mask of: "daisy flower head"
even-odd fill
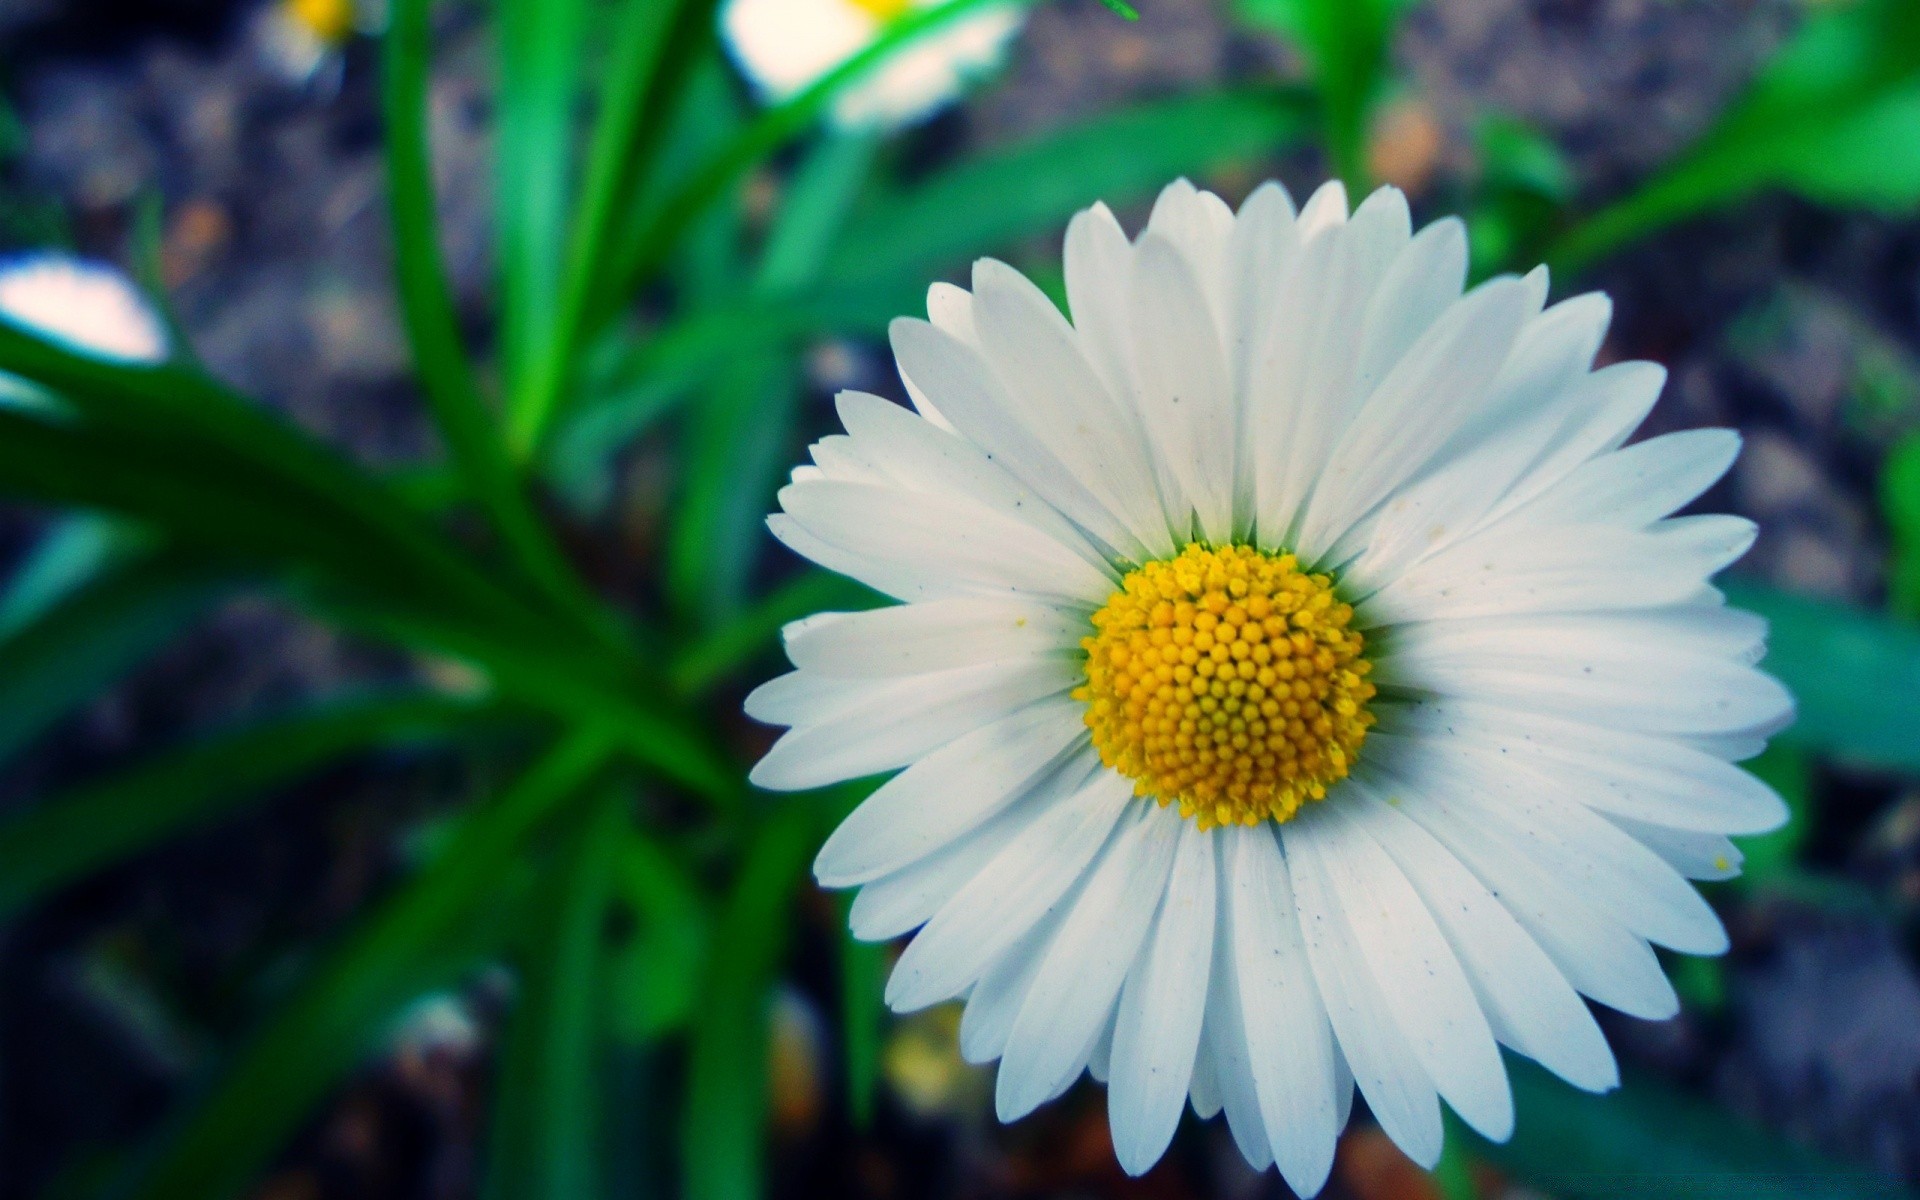
[[[1711,955],[1727,946],[1720,920],[1687,881],[1734,875],[1741,856],[1727,837],[1775,828],[1787,815],[1779,798],[1736,765],[1792,718],[1791,696],[1758,669],[1765,628],[1708,583],[1752,543],[1755,527],[1736,516],[1672,516],[1724,474],[1739,448],[1733,431],[1695,429],[1626,445],[1665,381],[1649,362],[1592,367],[1611,314],[1599,293],[1548,305],[1545,270],[1465,288],[1467,237],[1453,218],[1414,231],[1403,195],[1383,188],[1352,210],[1337,183],[1297,206],[1278,184],[1262,186],[1239,209],[1177,181],[1132,240],[1102,205],[1069,224],[1064,266],[1071,321],[1016,270],[983,259],[966,289],[936,283],[927,320],[896,320],[891,344],[917,413],[865,394],[839,396],[846,434],[823,438],[783,492],[771,528],[794,551],[902,601],[870,612],[817,614],[785,630],[793,670],[748,697],[750,715],[789,728],[753,771],[759,786],[794,790],[896,770],[829,838],[814,866],[823,886],[860,889],[850,920],[860,938],[912,937],[886,986],[897,1011],[964,998],[959,1049],[972,1062],[999,1060],[995,1107],[1009,1121],[1062,1093],[1084,1070],[1105,1081],[1116,1155],[1135,1174],[1160,1158],[1187,1104],[1205,1119],[1222,1111],[1241,1152],[1307,1195],[1324,1184],[1356,1087],[1385,1131],[1414,1161],[1431,1166],[1441,1152],[1441,1100],[1484,1136],[1505,1139],[1515,1118],[1500,1045],[1593,1092],[1617,1085],[1614,1058],[1582,996],[1643,1019],[1672,1016],[1678,1003],[1651,946]]]
[[[0,261],[0,317],[87,354],[124,363],[158,363],[169,355],[169,338],[163,321],[132,281],[111,266],[60,253],[37,253]]]
[[[884,35],[890,27],[916,10],[938,7],[947,0],[727,0],[721,14],[722,34],[737,65],[764,100],[775,104],[801,91]],[[956,99],[967,83],[997,67],[1024,18],[1021,4],[986,3],[909,42],[840,92],[832,108],[833,121],[842,128],[891,130],[919,121]]]

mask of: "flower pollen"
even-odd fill
[[[1211,548],[1194,542],[1170,560],[1151,562],[1130,572],[1091,621],[1095,632],[1085,639],[1087,682],[1073,694],[1088,706],[1085,719],[1103,763],[1135,780],[1135,794],[1173,805],[1204,828],[1292,819],[1306,801],[1324,799],[1329,786],[1347,775],[1374,719],[1367,704],[1375,694],[1361,632],[1350,628],[1353,607],[1336,599],[1331,576],[1304,572],[1293,554],[1268,554],[1247,546]]]

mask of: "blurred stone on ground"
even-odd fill
[[[1736,1033],[1733,1044],[1712,1075],[1714,1095],[1736,1110],[1833,1155],[1869,1161],[1884,1171],[1910,1179],[1920,1173],[1920,987],[1908,956],[1889,929],[1874,916],[1817,909],[1782,901],[1767,905],[1754,916],[1754,945],[1741,951],[1733,965],[1737,985],[1730,990]]]

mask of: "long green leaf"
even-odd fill
[[[58,604],[0,640],[0,760],[10,756],[54,722],[98,694],[169,641],[192,619],[234,584],[230,576],[202,561],[176,555],[144,558],[99,575]]]
[[[693,47],[710,35],[717,0],[624,0],[612,34],[612,49],[598,90],[599,103],[569,241],[561,293],[553,309],[545,351],[519,385],[509,391],[509,442],[517,456],[525,460],[536,454],[563,389],[568,385],[589,304],[602,287],[616,215],[634,203],[635,193],[661,141],[666,112],[698,57]]]
[[[1908,212],[1920,205],[1920,0],[1861,0],[1816,11],[1750,89],[1704,137],[1642,187],[1567,231],[1548,251],[1545,258],[1559,269],[1579,270],[1627,242],[1694,215],[1743,200],[1761,189],[1778,186],[1823,203]]]
[[[643,689],[650,683],[645,677],[624,678],[625,661],[594,663],[537,646],[505,640],[454,622],[406,615],[355,604],[349,599],[317,592],[308,599],[325,617],[351,628],[425,652],[441,654],[479,668],[504,695],[554,713],[573,723],[602,725],[625,754],[724,808],[739,804],[743,785],[733,765],[698,726]]]
[[[636,932],[618,953],[608,981],[611,1000],[610,1031],[615,1040],[635,1049],[683,1023],[694,1013],[704,975],[714,909],[685,868],[665,849],[631,828],[622,842],[617,885],[618,897],[631,914]]]
[[[1726,584],[1730,602],[1759,613],[1770,621],[1769,649],[1763,667],[1785,683],[1798,700],[1798,720],[1783,736],[1797,744],[1868,766],[1908,770],[1920,768],[1920,738],[1915,737],[1914,714],[1920,712],[1920,628],[1831,602],[1801,597],[1750,584]]]
[[[708,979],[694,1024],[687,1097],[681,1130],[682,1164],[687,1200],[749,1200],[762,1194],[771,988],[786,945],[792,895],[804,875],[815,824],[808,806],[791,802],[774,809],[754,833],[714,938]]]
[[[507,455],[502,433],[487,405],[466,356],[441,257],[425,117],[427,76],[430,59],[429,0],[394,0],[384,54],[384,104],[388,176],[397,281],[403,317],[423,389],[449,453],[527,575],[557,607],[591,633],[617,641],[599,607],[576,576],[534,510]],[[539,240],[556,234],[528,234],[527,259],[547,254]],[[516,259],[507,266],[516,275],[527,269],[516,242]]]
[[[552,621],[453,548],[386,487],[320,443],[198,373],[169,363],[155,367],[94,359],[34,335],[0,318],[0,370],[27,378],[59,394],[85,417],[85,429],[59,429],[77,455],[81,438],[101,440],[144,479],[182,480],[198,489],[240,489],[246,500],[221,499],[216,507],[237,521],[247,520],[249,510],[276,502],[289,531],[322,530],[335,545],[359,544],[357,560],[366,573],[421,581],[445,603],[551,629]],[[88,505],[87,489],[98,486],[122,493],[112,482],[85,478],[109,464],[80,462],[70,473],[82,478],[54,479],[43,499]],[[27,455],[26,479],[43,479],[48,472]],[[3,413],[11,428],[34,418],[21,413]],[[13,486],[12,471],[0,468],[0,485]],[[197,520],[214,514],[197,505],[190,513]],[[7,446],[31,435],[9,433]]]
[[[497,9],[499,76],[495,164],[496,230],[501,288],[499,315],[502,364],[509,397],[525,388],[551,355],[565,250],[581,60],[589,7],[581,0],[502,0]]]
[[[1240,15],[1252,22],[1277,29],[1298,43],[1312,65],[1314,84],[1319,97],[1326,148],[1335,172],[1354,193],[1364,192],[1369,186],[1366,149],[1372,110],[1387,76],[1392,33],[1413,0],[1239,0]]]
[[[351,933],[313,974],[307,984],[254,1035],[216,1084],[157,1145],[157,1154],[132,1172],[120,1194],[138,1200],[217,1200],[234,1195],[252,1178],[295,1127],[353,1065],[379,1025],[423,986],[422,967],[443,963],[438,947],[489,894],[531,834],[559,808],[582,790],[606,764],[610,743],[598,732],[582,732],[550,752],[495,802],[464,819],[435,862]]]
[[[503,714],[482,701],[431,695],[373,696],[257,723],[157,755],[130,768],[48,799],[0,823],[0,918],[9,917],[56,888],[170,836],[217,819],[260,790],[276,786],[341,757],[371,746],[418,742],[472,733],[498,724]]]
[[[1909,619],[1920,619],[1920,436],[1909,435],[1889,455],[1883,468],[1880,483],[1881,506],[1891,535],[1889,596],[1896,610]]]
[[[605,919],[612,892],[629,798],[623,789],[611,789],[579,823],[556,856],[537,915],[536,943],[528,954],[507,1036],[489,1138],[489,1166],[483,1194],[493,1200],[574,1200],[601,1194],[599,1156],[603,1131],[597,1106],[599,1001],[606,968]]]
[[[1517,1119],[1514,1135],[1505,1145],[1474,1140],[1479,1153],[1526,1183],[1567,1200],[1615,1200],[1626,1195],[1654,1200],[1745,1200],[1757,1196],[1791,1196],[1799,1200],[1900,1200],[1913,1194],[1895,1180],[1860,1167],[1838,1164],[1733,1118],[1720,1109],[1683,1097],[1649,1079],[1628,1078],[1621,1090],[1604,1096],[1577,1092],[1530,1062],[1509,1058]]]

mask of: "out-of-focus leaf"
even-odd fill
[[[41,536],[0,592],[0,636],[10,635],[43,614],[107,567],[133,540],[125,526],[107,517],[84,513],[58,519]]]
[[[434,863],[374,912],[327,957],[297,994],[277,1010],[234,1059],[233,1065],[157,1144],[153,1158],[135,1167],[120,1194],[139,1200],[218,1200],[233,1195],[253,1177],[308,1111],[353,1066],[370,1038],[398,1007],[432,981],[447,965],[439,946],[498,884],[531,833],[589,784],[607,762],[610,742],[595,730],[574,735],[546,755],[499,799],[464,818]]]
[[[787,461],[801,385],[785,365],[765,356],[741,362],[715,382],[694,414],[684,450],[685,480],[676,504],[666,563],[668,592],[682,621],[705,628],[734,617],[746,597],[749,568],[763,544],[764,522],[780,472]]]
[[[201,560],[177,556],[148,557],[95,577],[59,604],[0,639],[0,759],[6,758],[61,717],[93,697],[160,648],[234,583],[231,576]]]
[[[106,510],[150,524],[192,546],[233,556],[255,567],[301,566],[396,604],[422,608],[459,608],[515,621],[525,632],[539,628],[534,617],[432,538],[389,542],[386,531],[320,504],[245,461],[208,446],[204,454],[159,452],[141,433],[63,420],[51,423],[16,411],[0,411],[0,494],[30,502]]]
[[[1795,870],[1799,850],[1806,840],[1810,812],[1811,764],[1805,751],[1791,742],[1777,741],[1759,756],[1742,765],[1772,788],[1785,800],[1789,810],[1788,822],[1774,832],[1739,840],[1743,857],[1742,874],[1729,883],[1740,886],[1768,886],[1783,874]]]
[[[659,696],[643,692],[645,678],[623,678],[625,659],[595,665],[539,646],[504,640],[456,623],[406,616],[321,595],[311,601],[330,619],[352,628],[419,649],[435,652],[477,668],[506,696],[563,716],[571,722],[601,727],[623,752],[667,778],[726,808],[739,803],[742,784],[730,762],[686,716],[667,707]]]
[[[815,833],[810,805],[788,802],[773,808],[754,832],[713,938],[708,974],[693,1028],[687,1099],[680,1133],[687,1200],[751,1200],[763,1192],[764,1131],[767,1105],[770,990],[787,942],[792,894],[802,878]]]
[[[425,117],[427,76],[430,62],[429,0],[393,0],[384,58],[384,100],[389,198],[395,248],[395,271],[404,322],[425,396],[450,455],[527,577],[557,607],[584,630],[618,643],[601,609],[579,581],[534,510],[507,455],[501,429],[487,405],[466,355],[440,252]],[[505,266],[517,278],[548,270],[558,233],[541,224],[558,218],[561,199],[547,196],[542,202],[555,211],[526,216],[525,228],[510,217],[514,259]],[[521,138],[541,136],[552,117],[536,110]],[[519,279],[535,296],[515,303],[539,303],[553,285]],[[567,19],[559,18],[551,38],[565,40]],[[572,0],[537,0],[548,7],[564,6]],[[543,63],[555,56],[549,50],[536,55]]]
[[[515,397],[528,388],[553,357],[573,167],[577,103],[588,6],[581,0],[505,0],[496,6],[499,83],[496,105],[495,197],[497,252],[501,281],[499,315],[502,362],[507,396]]]
[[[1548,254],[1549,263],[1576,271],[1626,242],[1693,215],[1743,200],[1762,188],[1782,187],[1822,203],[1906,212],[1920,205],[1920,3],[1915,0],[1861,0],[1819,7],[1746,93],[1702,139],[1638,190],[1571,229]]]
[[[159,754],[132,767],[55,796],[0,823],[0,919],[15,913],[55,888],[168,837],[221,816],[262,789],[273,787],[333,760],[371,746],[413,743],[473,733],[496,726],[504,714],[483,701],[428,695],[407,695],[336,702],[319,709],[261,722]]]
[[[1867,766],[1909,770],[1920,768],[1920,738],[1915,737],[1915,714],[1920,712],[1920,628],[1835,603],[1791,595],[1752,584],[1724,584],[1731,603],[1758,613],[1770,622],[1769,649],[1763,666],[1792,690],[1798,702],[1797,722],[1781,736],[1789,742]]]
[[[1563,218],[1565,207],[1573,198],[1574,184],[1569,166],[1557,145],[1534,129],[1509,116],[1500,113],[1483,120],[1476,129],[1481,176],[1468,217],[1473,275],[1480,279],[1520,264],[1521,255],[1534,251]]]
[[[717,0],[623,0],[611,29],[611,50],[598,89],[599,109],[590,141],[568,247],[562,290],[554,311],[547,351],[525,383],[510,392],[509,441],[518,458],[531,458],[538,451],[562,393],[569,383],[589,312],[603,287],[617,215],[634,206],[637,191],[657,156],[669,122],[666,117],[702,57],[697,48],[710,34]]]
[[[615,788],[581,820],[556,855],[535,912],[535,941],[527,956],[506,1040],[489,1137],[489,1165],[483,1195],[494,1200],[572,1200],[601,1194],[599,1156],[603,1130],[596,1100],[599,1082],[597,1038],[605,964],[605,922],[630,797]]]
[[[782,625],[823,610],[860,611],[886,602],[885,598],[848,578],[811,569],[781,586],[734,620],[690,644],[674,662],[669,677],[676,691],[696,695],[754,657],[771,649]]]
[[[879,1074],[882,1035],[886,1016],[883,998],[888,961],[884,944],[865,942],[853,936],[850,929],[852,892],[840,896],[839,921],[841,1032],[849,1112],[855,1128],[865,1130],[871,1123]]]
[[[615,953],[609,980],[611,999],[610,1027],[615,1040],[638,1047],[687,1021],[694,1012],[705,968],[711,923],[706,901],[684,869],[652,841],[629,830],[617,863],[616,893],[632,914],[636,929],[628,944]]]
[[[1888,458],[1883,468],[1880,484],[1881,504],[1892,538],[1889,592],[1895,610],[1910,619],[1920,619],[1920,434],[1904,440]]]
[[[1578,1092],[1528,1061],[1508,1057],[1517,1118],[1513,1139],[1500,1145],[1474,1138],[1478,1152],[1529,1186],[1568,1200],[1615,1200],[1626,1195],[1654,1200],[1746,1200],[1759,1195],[1789,1195],[1799,1200],[1895,1200],[1912,1194],[1896,1181],[1863,1168],[1834,1163],[1775,1135],[1742,1123],[1719,1108],[1684,1097],[1651,1080],[1628,1077],[1622,1089],[1604,1096]]]
[[[1043,230],[1056,233],[1073,211],[1100,199],[1119,205],[1146,195],[1181,173],[1197,173],[1235,161],[1268,157],[1298,141],[1308,128],[1308,109],[1295,94],[1260,91],[1230,91],[1145,103],[963,162],[905,190],[881,194],[857,207],[822,274],[829,287],[912,277],[918,293],[924,295],[926,272]]]
[[[205,519],[216,511],[238,525],[250,520],[249,509],[278,503],[291,535],[322,527],[340,545],[358,544],[358,564],[370,578],[382,573],[395,582],[420,581],[441,600],[540,627],[552,626],[515,593],[465,559],[381,484],[317,441],[234,395],[203,374],[171,364],[152,366],[108,362],[74,352],[0,319],[0,369],[47,387],[72,404],[85,419],[82,428],[20,430],[33,419],[21,413],[0,412],[10,431],[0,443],[24,469],[0,471],[11,488],[39,480],[39,498],[56,503],[120,508],[135,485],[86,477],[104,471],[134,470],[143,481],[172,480],[202,497],[237,486],[244,497],[219,499],[212,510],[197,502],[178,510],[219,542],[217,525]],[[36,463],[41,443],[50,441],[58,462]]]
[[[1245,20],[1277,30],[1297,42],[1312,64],[1315,87],[1319,95],[1328,153],[1337,173],[1356,194],[1367,188],[1365,151],[1372,109],[1386,76],[1392,36],[1400,17],[1414,0],[1238,0],[1238,10]]]

